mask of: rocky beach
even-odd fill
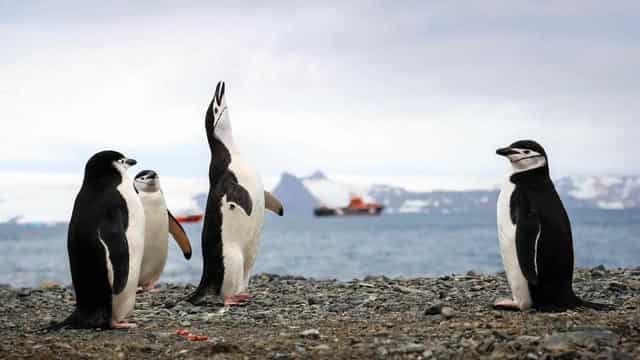
[[[576,270],[574,284],[577,294],[587,300],[615,304],[615,311],[580,309],[557,313],[496,311],[491,306],[496,297],[510,296],[504,274],[480,274],[471,272],[434,278],[389,279],[381,275],[345,282],[266,274],[254,275],[250,288],[254,296],[246,305],[223,311],[218,297],[210,297],[197,306],[182,302],[173,307],[166,306],[193,290],[193,285],[161,284],[159,292],[139,294],[132,320],[139,327],[129,330],[64,330],[40,335],[37,330],[65,318],[73,309],[73,291],[51,283],[37,288],[16,288],[5,285],[0,287],[0,359],[38,358],[51,359],[59,358],[72,359],[97,358],[130,359],[150,358],[159,359],[199,358],[242,359],[346,358],[527,359],[640,359],[640,269],[607,269],[600,267]],[[176,334],[182,328],[199,337]]]

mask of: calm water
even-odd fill
[[[254,272],[285,273],[317,278],[334,278],[346,280],[371,274],[383,274],[390,277],[436,275],[468,271],[495,272],[501,270],[501,261],[498,250],[494,213],[474,213],[446,215],[387,215],[371,218],[301,218],[268,216],[260,246],[260,251]],[[573,225],[576,261],[578,266],[636,267],[640,265],[640,211],[574,210],[570,212]],[[66,250],[66,228],[61,226],[55,229],[17,236],[18,240],[0,240],[0,283],[8,283],[17,286],[35,286],[47,280],[68,284],[70,280]],[[186,229],[192,240],[194,255],[191,261],[185,261],[176,244],[171,240],[169,260],[161,281],[198,283],[201,269],[200,225],[187,225]]]

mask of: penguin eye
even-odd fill
[[[527,150],[526,151],[525,149],[524,154],[530,154],[531,151]]]
[[[230,209],[233,210],[235,209],[235,205],[234,204],[230,204]]]

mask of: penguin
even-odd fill
[[[203,225],[202,237],[203,271],[198,288],[185,299],[195,304],[209,293],[223,296],[225,307],[239,304],[247,300],[250,296],[247,291],[250,273],[256,259],[259,240],[263,225],[265,208],[283,216],[283,206],[276,197],[265,191],[260,176],[242,157],[233,139],[230,118],[225,96],[225,83],[221,81],[217,84],[214,96],[206,110],[205,127],[211,155],[209,170],[209,181],[210,185]]]
[[[543,147],[533,140],[520,140],[507,147],[496,150],[497,155],[505,157],[511,162],[511,172],[501,189],[497,205],[497,222],[500,250],[508,282],[512,292],[513,299],[499,299],[493,304],[497,309],[524,310],[532,308],[543,310],[563,310],[578,307],[585,307],[597,309],[609,309],[608,305],[593,303],[581,300],[574,292],[572,285],[574,265],[573,242],[570,221],[567,213],[550,177],[548,157]]]
[[[144,249],[138,285],[142,287],[141,291],[154,291],[154,287],[165,266],[168,253],[168,234],[170,233],[175,239],[187,260],[191,259],[192,251],[188,236],[180,224],[167,208],[157,173],[151,170],[143,170],[134,177],[134,186],[142,202],[146,219]]]
[[[75,292],[76,304],[74,312],[64,321],[46,330],[65,328],[101,328],[124,329],[137,326],[124,320],[133,312],[144,246],[145,218],[142,202],[135,192],[133,184],[127,173],[128,168],[136,164],[135,160],[126,158],[123,154],[115,151],[101,151],[90,158],[86,164],[83,183],[75,201],[69,225],[67,246],[73,287]]]

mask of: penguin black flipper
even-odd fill
[[[524,276],[530,284],[537,285],[539,282],[540,267],[542,263],[538,258],[539,241],[541,237],[542,229],[542,225],[539,215],[536,210],[532,207],[525,191],[516,189],[512,195],[511,203],[512,215],[515,215],[516,233],[516,248],[518,261],[522,272]]]
[[[270,210],[280,216],[284,216],[284,208],[282,204],[279,199],[278,199],[271,193],[267,191],[264,191],[265,203],[265,208],[269,210]]]
[[[169,221],[169,231],[181,249],[185,258],[188,260],[192,257],[192,250],[190,242],[185,230],[182,226],[167,208],[168,217]]]
[[[109,259],[113,273],[112,284],[112,291],[114,295],[121,293],[124,289],[127,283],[129,271],[129,250],[125,232],[125,224],[127,217],[120,209],[113,209],[109,215],[105,217],[98,229],[98,238],[108,250]]]
[[[233,202],[239,205],[244,210],[246,214],[250,216],[252,212],[253,204],[251,197],[248,191],[237,182],[237,180],[233,174],[229,173],[224,183],[224,193],[226,194],[226,198],[227,202]]]

